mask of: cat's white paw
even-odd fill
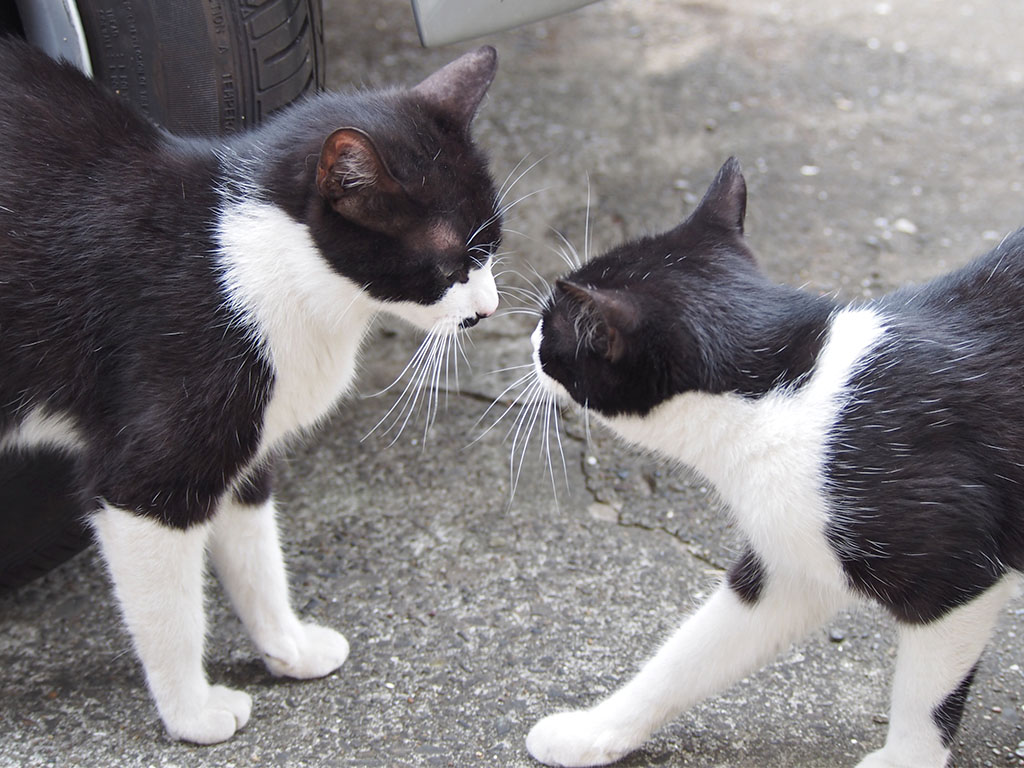
[[[322,677],[339,668],[347,659],[349,652],[349,644],[344,636],[329,628],[313,624],[300,624],[292,635],[276,638],[273,648],[263,648],[263,657],[267,667],[273,675],[302,679],[309,679]]]
[[[527,749],[534,758],[547,765],[576,768],[605,765],[616,761],[635,749],[638,745],[615,729],[610,727],[590,710],[579,710],[552,715],[540,720],[530,731],[526,740]]]
[[[200,744],[213,744],[225,741],[232,737],[236,731],[246,725],[250,717],[252,701],[248,694],[222,686],[209,686],[206,701],[197,706],[179,705],[171,711],[160,711],[168,732],[173,738]]]

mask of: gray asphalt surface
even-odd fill
[[[623,682],[718,579],[737,545],[729,525],[700,479],[632,452],[568,414],[553,484],[535,434],[511,502],[508,429],[517,411],[479,440],[482,412],[515,376],[491,371],[528,361],[530,318],[509,313],[474,328],[459,383],[426,436],[422,415],[399,436],[370,431],[396,400],[396,391],[368,398],[397,377],[420,340],[414,332],[384,321],[366,350],[358,390],[327,425],[292,453],[280,482],[283,533],[300,613],[346,633],[353,653],[341,671],[314,683],[278,681],[265,671],[217,588],[210,590],[209,674],[254,696],[253,720],[231,742],[206,749],[174,743],[163,732],[93,551],[0,601],[0,766],[532,766],[522,741],[533,722],[556,709],[587,705]],[[509,267],[550,278],[562,271],[554,227],[582,249],[589,189],[593,250],[674,225],[696,201],[724,158],[736,154],[747,170],[749,239],[771,277],[848,298],[869,297],[960,265],[1024,223],[1024,101],[1024,4],[1001,1],[607,0],[570,15],[442,50],[421,50],[406,0],[328,3],[329,86],[409,84],[481,41],[498,47],[500,72],[475,126],[500,181],[521,162],[541,161],[515,187],[526,198],[509,217]],[[894,649],[891,621],[867,605],[830,623],[770,666],[668,726],[622,766],[849,767],[883,742]],[[952,763],[959,768],[1024,765],[1022,600],[1008,605],[971,695]]]

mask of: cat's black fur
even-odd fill
[[[824,481],[837,510],[830,536],[852,584],[907,622],[927,622],[974,598],[1011,569],[1024,569],[1024,361],[1024,238],[1023,229],[965,267],[920,287],[901,290],[874,303],[890,330],[885,342],[849,383],[855,395],[840,416],[831,445]],[[744,190],[738,164],[727,162],[697,211],[675,230],[614,248],[559,281],[544,314],[545,344],[540,351],[544,371],[564,385],[574,400],[605,415],[644,414],[675,395],[693,391],[754,397],[799,384],[814,366],[838,302],[772,283],[759,271],[742,236]],[[734,581],[754,598],[760,569],[753,552],[736,565]]]
[[[1024,568],[1024,337],[1024,231],[1017,231],[992,251],[962,268],[918,288],[900,290],[876,303],[892,330],[889,339],[852,381],[857,396],[844,411],[828,466],[829,489],[841,518],[829,533],[851,580],[861,591],[880,600],[903,622],[928,622],[975,597],[1010,571]]]
[[[260,438],[261,417],[275,382],[271,368],[226,305],[215,262],[217,214],[226,199],[252,197],[274,204],[305,225],[332,267],[378,299],[432,303],[482,257],[461,242],[434,248],[423,234],[429,220],[441,210],[463,241],[479,228],[472,243],[487,251],[497,246],[501,229],[487,164],[468,136],[468,123],[493,74],[493,49],[480,49],[491,73],[450,92],[448,103],[423,100],[409,90],[320,95],[291,108],[262,129],[224,143],[171,136],[68,65],[56,63],[23,42],[0,39],[0,441],[33,409],[70,414],[89,444],[79,464],[83,494],[182,528],[206,520],[225,491],[244,481],[238,492],[249,502],[267,497],[270,485],[265,470],[240,480]],[[373,185],[352,185],[340,174],[317,177],[324,139],[342,127],[377,177]]]
[[[831,550],[840,567],[845,589],[878,601],[904,626],[930,631],[956,609],[981,602],[1007,575],[1024,569],[1024,229],[963,268],[929,282],[856,307],[878,319],[880,334],[835,392],[838,412],[823,434],[819,495],[825,514],[822,550]],[[641,444],[674,445],[666,413],[651,415],[658,406],[684,394],[732,395],[756,402],[768,396],[793,401],[816,371],[837,317],[847,309],[837,301],[773,283],[760,273],[742,236],[746,194],[737,162],[726,162],[695,212],[675,230],[613,248],[560,280],[543,310],[537,362],[579,404],[594,410]],[[768,552],[748,547],[728,572],[727,589],[753,612],[771,585],[768,557],[776,570],[800,572],[801,564],[779,565],[791,545],[806,533],[796,523],[791,531],[782,525]],[[928,712],[941,750],[950,748],[974,673],[951,663],[941,679],[947,686]],[[535,752],[561,760],[618,752],[559,750],[556,724],[538,726]],[[962,643],[978,643],[991,628],[980,619]],[[693,400],[708,419],[726,400]],[[951,633],[935,653],[947,653],[960,639]],[[785,424],[773,423],[779,445],[787,440]],[[777,490],[754,489],[753,506]],[[742,440],[742,434],[728,431],[728,440]]]
[[[736,165],[728,164],[718,177],[719,199],[703,203],[692,217],[671,231],[618,246],[559,281],[544,321],[564,329],[544,336],[548,345],[542,352],[545,370],[567,388],[573,399],[607,415],[646,414],[659,403],[685,391],[734,392],[754,398],[777,386],[798,383],[813,366],[825,324],[835,305],[831,301],[775,285],[762,277],[743,238],[745,185]],[[592,339],[580,347],[576,333],[564,330],[577,325]],[[588,287],[600,287],[602,293],[595,302],[585,296]]]

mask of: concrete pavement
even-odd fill
[[[531,724],[553,710],[589,704],[624,681],[719,578],[737,542],[701,480],[626,449],[569,414],[562,438],[568,489],[559,459],[554,488],[535,436],[511,502],[507,421],[470,446],[487,403],[513,381],[514,372],[489,372],[528,361],[530,319],[510,313],[474,328],[459,383],[425,440],[421,417],[390,447],[391,434],[366,435],[394,402],[395,393],[350,399],[327,425],[292,453],[280,479],[283,534],[302,616],[337,627],[351,640],[352,656],[339,672],[319,682],[279,682],[265,671],[216,588],[210,591],[209,675],[254,695],[253,721],[229,743],[203,749],[169,741],[150,702],[94,552],[89,552],[30,586],[0,597],[0,766],[532,766],[522,742]],[[490,42],[500,51],[499,74],[474,131],[500,180],[519,163],[541,160],[516,186],[526,198],[509,217],[510,268],[551,278],[562,270],[551,226],[582,247],[588,194],[594,250],[673,225],[690,209],[726,156],[738,155],[748,175],[748,237],[771,277],[848,298],[869,297],[960,265],[1024,223],[1024,92],[1023,5],[996,0],[856,2],[824,0],[674,2],[670,0],[606,0],[567,16],[465,44],[424,52],[406,0],[327,4],[329,86],[411,83],[475,44]],[[769,667],[670,724],[622,766],[850,767],[883,741],[893,656],[892,623],[871,607],[840,616]],[[1024,765],[1022,600],[1008,606],[973,688],[954,758],[956,768]],[[365,356],[359,391],[376,393],[396,377],[420,340],[406,328],[384,322]]]

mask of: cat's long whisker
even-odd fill
[[[575,270],[580,268],[584,262],[575,246],[567,239],[565,235],[553,227],[549,227],[550,231],[561,240],[568,253],[559,246],[511,228],[506,225],[503,229],[506,234],[514,234],[538,245],[560,257],[570,269]]]
[[[441,341],[438,345],[437,352],[432,362],[433,368],[427,392],[426,417],[424,424],[423,439],[425,444],[430,429],[435,420],[440,408],[440,389],[443,364],[444,371],[446,395],[447,399],[447,382],[450,351],[450,333],[439,337]]]
[[[534,190],[521,196],[513,201],[505,204],[498,209],[498,214],[503,218],[512,210],[521,203],[533,196],[546,192],[549,189],[545,187]]]
[[[414,378],[414,386],[412,390],[412,397],[408,404],[408,408],[404,410],[404,418],[394,438],[388,446],[393,445],[400,437],[412,416],[417,413],[422,405],[420,398],[425,388],[424,385],[429,379],[432,367],[436,367],[436,361],[442,339],[442,335],[432,328],[430,335],[432,339],[429,356],[423,365],[419,367]],[[425,398],[427,405],[427,418],[430,422],[430,405],[431,393],[429,389]]]
[[[526,315],[539,318],[542,313],[538,310],[527,308],[510,308],[499,312],[496,316],[522,315]]]
[[[480,424],[508,392],[519,387],[524,385],[528,380],[535,376],[532,370],[522,376],[504,389],[491,403],[483,413],[474,423],[474,428]],[[477,442],[487,434],[502,421],[507,414],[515,407],[528,389],[524,388],[489,427],[472,442]]]
[[[589,174],[587,177],[587,201],[585,214],[584,241],[583,247],[584,251],[583,255],[584,263],[589,262],[591,250],[591,229],[590,225],[591,213],[591,188]]]
[[[516,163],[500,185],[498,190],[496,202],[496,207],[498,207],[508,192],[517,183],[518,179],[510,184],[512,178],[529,157],[529,152]]]
[[[551,444],[550,437],[552,401],[550,392],[545,392],[543,396],[543,402],[542,406],[543,414],[543,432],[541,442],[542,452],[545,457],[553,493],[557,499],[557,490],[554,475],[553,464],[551,456]]]
[[[365,440],[383,424],[398,408],[399,410],[394,423],[383,433],[387,434],[394,426],[401,417],[405,407],[405,403],[425,359],[429,357],[430,351],[434,343],[433,333],[428,333],[417,350],[398,377],[391,385],[375,395],[383,394],[393,387],[412,369],[413,373],[409,378],[402,392],[391,407],[385,414],[369,431],[361,440]]]
[[[540,397],[542,384],[538,378],[532,385],[533,389],[529,405],[520,415],[529,414],[528,419],[517,419],[518,426],[512,442],[511,453],[514,460],[517,443],[520,448],[519,461],[514,473],[511,492],[513,496],[516,491],[525,461],[529,440],[538,419],[540,408]],[[524,427],[527,430],[520,441],[520,436]]]
[[[536,396],[539,391],[539,381],[533,380],[526,388],[523,393],[523,405],[505,436],[505,440],[514,432],[515,436],[510,447],[510,478],[511,482],[510,495],[514,496],[518,484],[519,474],[516,470],[516,448],[523,425],[529,421],[529,415],[533,408]],[[521,470],[522,461],[520,460],[519,466]]]
[[[541,277],[534,267],[530,268],[547,288],[541,289],[532,278],[517,270],[507,270],[521,279],[529,287],[521,286],[504,286],[505,291],[510,289],[520,291],[531,300],[536,302],[537,306],[545,306],[551,293],[550,287],[545,278]]]
[[[484,375],[492,375],[519,370],[530,369],[534,368],[534,364],[532,363],[527,363],[510,366],[492,370],[484,373]]]
[[[573,269],[579,269],[583,262],[579,253],[575,246],[568,239],[562,232],[551,228],[551,230],[561,241],[568,250],[570,257],[570,267]],[[584,245],[584,251],[586,254],[586,245]],[[587,235],[585,230],[585,240]]]
[[[426,351],[426,349],[431,342],[431,338],[429,333],[423,340],[413,355],[392,383],[377,392],[363,396],[369,398],[377,397],[388,392],[401,382],[410,369],[414,369],[419,363],[419,359]]]
[[[519,173],[516,177],[506,188],[503,183],[503,190],[500,194],[496,202],[496,207],[501,208],[506,197],[525,176],[542,162],[547,159],[548,155],[546,154],[539,158],[529,166]],[[513,173],[525,162],[529,155],[526,155],[517,165],[512,172]]]
[[[399,439],[413,416],[421,411],[425,410],[424,441],[425,441],[440,409],[441,376],[444,375],[445,395],[447,399],[452,366],[457,383],[457,360],[452,358],[452,346],[458,341],[451,338],[456,335],[448,322],[442,322],[431,329],[397,381],[411,371],[402,393],[384,416],[367,434],[363,440],[391,419],[390,425],[384,430],[383,434],[395,433],[389,447]]]
[[[550,392],[551,406],[554,417],[554,430],[559,454],[562,466],[564,479],[566,484],[566,488],[569,488],[570,484],[565,454],[563,444],[561,440],[561,434],[562,428],[557,394]]]
[[[455,377],[455,387],[456,391],[460,390],[458,374],[458,358],[460,355],[472,374],[472,365],[470,360],[466,353],[463,341],[464,337],[470,344],[474,344],[472,335],[463,336],[462,334],[456,333],[453,336],[455,347],[455,359],[454,363]]]
[[[550,281],[539,272],[534,265],[528,263],[527,265],[531,271],[541,283],[544,287],[545,290],[538,293],[543,296],[550,296],[553,292],[553,291]],[[532,280],[530,285],[533,285]]]

